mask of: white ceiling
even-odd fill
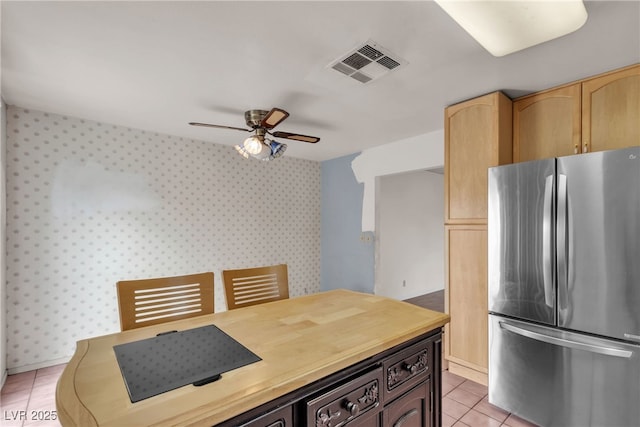
[[[2,2],[2,96],[7,104],[229,145],[239,143],[247,134],[232,130],[190,127],[189,120],[244,128],[244,110],[283,107],[292,115],[275,129],[322,137],[317,145],[288,141],[287,156],[323,161],[443,128],[443,107],[500,88],[513,97],[565,83],[640,61],[640,3],[636,1],[587,1],[588,21],[581,29],[567,36],[497,59],[484,50],[436,4],[429,1],[350,1],[249,2],[245,1],[157,2]],[[370,84],[362,84],[326,67],[331,62],[370,38],[409,63]]]

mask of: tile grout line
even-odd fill
[[[26,419],[22,420],[21,427],[25,427],[24,426],[25,423],[28,418],[29,405],[31,401],[32,397],[33,390],[35,383],[36,378],[37,376],[37,372],[38,370],[36,368],[33,378],[29,392],[29,395],[27,400],[27,404],[25,409],[27,416],[26,414]]]
[[[468,408],[468,410],[463,414],[459,417],[455,419],[454,425],[459,422],[463,424],[464,424],[461,420],[471,409],[472,408]],[[445,396],[442,396],[443,398],[446,397],[459,387],[461,386],[464,381],[457,385],[452,388]],[[466,407],[468,407],[467,406],[460,402],[452,398],[449,398],[452,400]]]
[[[506,422],[511,414],[508,414],[506,418],[502,421],[491,416],[479,410],[475,409],[484,399],[488,397],[488,394],[483,394],[482,396],[471,391],[461,388],[461,390],[472,394],[477,397],[480,397],[480,400],[470,407],[463,403],[458,401],[451,397],[448,398],[459,404],[464,406],[468,409],[460,416],[456,418],[448,414],[447,415],[455,420],[453,425],[460,424],[467,426],[469,425],[465,423],[462,420],[465,416],[473,410],[494,421],[500,423],[500,427],[511,427]],[[465,382],[471,380],[464,380],[455,386],[444,395],[442,395],[442,398],[449,396],[455,390],[460,388]],[[453,385],[450,382],[449,385]]]

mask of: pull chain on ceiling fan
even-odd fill
[[[321,139],[316,137],[287,132],[277,131],[272,133],[271,130],[283,121],[289,116],[288,112],[279,108],[273,108],[270,110],[249,110],[244,113],[246,124],[252,129],[195,122],[189,122],[190,125],[216,128],[229,129],[250,132],[254,132],[254,134],[244,140],[243,144],[239,144],[234,147],[240,154],[246,158],[252,157],[261,160],[267,161],[280,157],[288,146],[273,140],[267,137],[267,134],[276,138],[281,138],[310,143],[316,143]]]

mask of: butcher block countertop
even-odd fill
[[[56,391],[56,406],[63,426],[193,425],[215,425],[329,375],[444,325],[450,316],[388,298],[344,290],[334,290],[326,292],[167,323],[79,341],[74,355],[61,376]],[[261,361],[224,373],[218,381],[199,387],[188,385],[131,404],[112,346],[149,338],[168,330],[184,330],[214,324],[260,357]]]

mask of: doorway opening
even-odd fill
[[[444,310],[444,185],[443,167],[439,168],[380,176],[376,178],[376,205],[375,290],[376,294],[410,302],[440,311]]]

